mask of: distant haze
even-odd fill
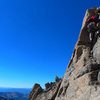
[[[25,94],[29,94],[31,90],[31,88],[0,88],[0,92],[17,92]]]

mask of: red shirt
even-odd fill
[[[94,15],[87,20],[88,24],[92,22],[94,22],[96,26],[98,18],[96,15]]]

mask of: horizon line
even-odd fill
[[[33,88],[27,87],[12,87],[0,86],[0,88],[7,88],[18,89],[31,89]]]

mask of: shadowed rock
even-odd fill
[[[56,76],[55,78],[55,82],[59,82],[61,79]]]
[[[59,87],[60,87],[61,82],[61,78],[60,80],[57,76],[56,79],[57,79],[56,82],[46,83],[45,86],[46,90],[43,90],[39,84],[35,84],[33,88],[31,94],[30,92],[29,100],[54,100],[58,92]]]
[[[34,87],[33,87],[29,97],[29,100],[35,100],[35,99],[43,90],[39,84],[35,84]]]

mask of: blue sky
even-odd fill
[[[78,38],[84,16],[86,9],[97,6],[96,7],[100,6],[100,1],[98,0],[44,0],[1,0],[0,3],[0,87],[12,87],[21,88],[19,87],[26,88],[31,88],[34,84],[35,83],[40,83],[43,88],[46,82],[49,82],[54,81],[56,74],[59,78],[63,76],[67,67],[67,65],[71,57],[73,50],[73,49]]]

